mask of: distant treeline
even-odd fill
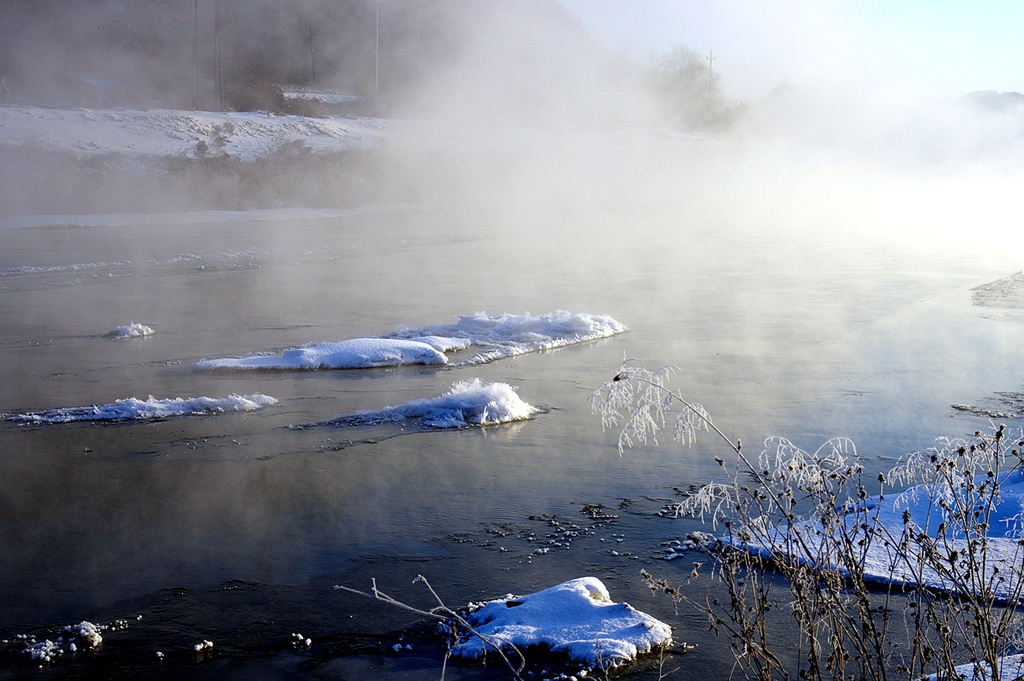
[[[0,24],[5,27],[5,39],[0,45],[0,104],[27,103],[60,106],[104,106],[272,110],[284,107],[280,85],[354,95],[357,112],[398,115],[414,109],[419,113],[589,121],[605,119],[626,122],[649,113],[652,100],[669,113],[668,119],[695,128],[726,121],[730,108],[722,99],[717,85],[694,55],[681,51],[658,63],[639,65],[600,46],[556,0],[429,0],[61,0],[4,0],[0,5]]]

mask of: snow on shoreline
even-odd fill
[[[147,213],[62,214],[52,214],[0,216],[0,229],[22,229],[63,227],[72,228],[147,226],[162,227],[180,225],[196,225],[313,220],[322,220],[376,213],[417,210],[422,208],[415,204],[392,203],[388,204],[368,204],[355,208],[275,208],[240,210],[207,210]]]
[[[209,143],[216,136],[223,140],[223,152],[244,161],[250,161],[270,153],[283,144],[298,140],[315,151],[325,152],[369,148],[384,140],[387,123],[381,119],[336,117],[316,118],[255,112],[216,112],[157,109],[147,110],[115,109],[61,109],[26,106],[0,106],[0,144],[7,146],[38,145],[42,150],[65,152],[84,158],[120,153],[134,158],[192,156],[199,142]]]
[[[944,485],[920,484],[886,497],[869,497],[847,513],[840,528],[824,527],[820,519],[808,519],[794,524],[790,531],[784,526],[773,529],[769,524],[747,542],[734,541],[726,537],[717,537],[718,541],[736,544],[746,550],[770,557],[806,545],[806,553],[794,556],[811,564],[831,567],[835,561],[829,558],[838,542],[836,532],[841,532],[864,545],[862,558],[865,578],[878,584],[923,585],[940,592],[955,593],[956,586],[949,577],[939,573],[921,554],[924,549],[913,540],[902,548],[901,539],[907,527],[916,527],[934,539],[942,538],[944,549],[966,555],[966,538],[952,529],[946,536],[938,529],[945,526],[939,503],[964,493]],[[1024,579],[1021,561],[1024,550],[1020,542],[1024,515],[1024,472],[1015,471],[999,482],[999,497],[991,509],[985,538],[987,556],[977,582],[988,585],[997,601],[1008,602],[1017,589],[1019,580]],[[668,561],[680,557],[697,546],[697,541],[676,542],[664,556]],[[701,546],[716,540],[709,535],[695,532]],[[987,476],[978,475],[975,486],[983,484]],[[876,525],[878,530],[866,532],[866,528]],[[800,537],[800,541],[791,541],[790,536]]]
[[[461,428],[469,426],[483,426],[527,420],[540,411],[521,399],[513,387],[503,383],[483,383],[479,378],[455,383],[448,392],[438,397],[413,400],[400,405],[373,411],[362,411],[354,414],[340,416],[320,422],[294,426],[294,429],[323,426],[336,426],[340,427],[417,421],[430,428]]]
[[[157,399],[151,396],[145,401],[134,397],[116,400],[112,403],[82,407],[67,407],[5,416],[8,421],[30,424],[51,424],[88,421],[122,421],[158,419],[178,416],[225,413],[231,411],[253,411],[279,402],[275,398],[260,393],[245,396],[233,394],[226,398],[216,398],[206,397]]]
[[[672,645],[672,634],[670,626],[624,603],[614,603],[605,585],[596,577],[584,577],[568,581],[530,595],[518,597],[510,595],[478,605],[471,605],[467,621],[480,634],[506,650],[515,647],[521,651],[531,647],[541,647],[593,668],[607,669],[634,660],[639,656]],[[479,636],[465,636],[450,651],[455,655],[467,658],[481,659],[489,650]]]
[[[608,316],[560,311],[538,316],[504,314],[493,318],[482,312],[460,317],[455,324],[413,328],[402,327],[392,334],[371,338],[362,338],[315,344],[289,349],[278,355],[263,353],[237,357],[203,360],[194,365],[199,369],[261,369],[284,370],[352,369],[397,366],[407,364],[471,366],[527,353],[558,348],[626,332],[629,328]],[[481,349],[476,355],[452,364],[446,353],[475,348]]]

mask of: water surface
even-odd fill
[[[614,433],[603,433],[586,399],[629,356],[681,368],[674,385],[707,407],[721,428],[753,450],[768,435],[784,435],[808,449],[837,434],[853,437],[870,470],[941,435],[962,435],[987,426],[987,418],[951,409],[1003,391],[1021,391],[1020,311],[974,307],[970,289],[1015,272],[1012,255],[933,248],[908,250],[871,239],[839,238],[827,222],[790,231],[713,218],[610,210],[597,216],[568,209],[533,225],[499,222],[456,201],[376,209],[323,220],[180,225],[7,227],[0,231],[0,413],[100,404],[127,397],[186,397],[265,393],[280,401],[260,411],[137,422],[28,425],[0,421],[0,637],[46,632],[78,621],[125,622],[96,653],[53,665],[53,677],[92,668],[144,677],[164,672],[178,678],[440,678],[441,650],[427,637],[415,638],[416,618],[334,590],[334,584],[381,588],[420,607],[434,604],[411,579],[422,573],[450,605],[539,589],[589,573],[604,580],[612,595],[676,626],[678,638],[701,646],[672,662],[680,679],[728,672],[732,659],[698,616],[645,593],[640,568],[675,579],[690,567],[658,560],[660,545],[693,525],[656,515],[680,490],[709,481],[723,448],[710,437],[687,449],[667,440],[618,455]],[[544,313],[560,309],[610,315],[632,329],[611,339],[474,366],[303,372],[209,372],[193,368],[199,360],[391,332],[397,327],[452,323],[460,313]],[[508,383],[543,412],[530,421],[502,426],[436,432],[403,426],[292,429],[288,426],[439,395],[456,381],[474,378]],[[154,328],[152,337],[114,341],[104,333],[134,320]],[[1,656],[0,677],[16,678],[29,667],[17,655]],[[457,667],[448,678],[479,677],[499,670]],[[293,631],[313,639],[309,650],[290,646]],[[192,645],[213,639],[214,654],[196,657]],[[391,651],[400,636],[413,650]]]

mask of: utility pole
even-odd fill
[[[706,58],[709,64],[708,79],[708,87],[709,93],[712,89],[713,81],[713,61],[716,59],[713,55],[713,50],[709,50],[709,54]]]
[[[310,59],[311,65],[311,85],[316,86],[316,66],[315,47],[313,27],[310,24],[309,29]]]
[[[194,27],[192,51],[193,71],[193,110],[198,112],[199,106],[199,81],[200,77],[199,60],[199,0],[194,0]]]
[[[215,79],[218,110],[223,112],[225,105],[223,75],[222,44],[222,0],[215,0]]]
[[[375,13],[375,71],[374,100],[373,105],[374,113],[378,113],[379,101],[379,62],[380,22],[379,14],[380,6],[380,0],[375,3],[376,8]]]

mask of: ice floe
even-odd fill
[[[373,411],[362,411],[315,423],[293,426],[297,429],[319,426],[357,426],[414,421],[431,428],[456,428],[491,425],[529,419],[539,410],[521,399],[513,387],[504,383],[486,383],[478,379],[457,382],[444,394],[437,397],[419,399]]]
[[[1001,658],[1001,667],[999,681],[1016,681],[1024,677],[1024,654],[1017,654]],[[974,663],[969,663],[955,667],[959,681],[990,681],[992,677],[990,665],[983,662],[978,665]],[[925,677],[924,681],[937,681],[938,675],[934,674]]]
[[[317,344],[288,350],[279,356],[259,355],[237,358],[211,359],[197,363],[197,369],[276,369],[280,370],[297,369],[350,369],[397,366],[408,364],[434,365],[447,363],[445,352],[465,349],[470,342],[458,339],[433,336],[402,340],[391,338],[363,338]]]
[[[120,340],[137,337],[143,337],[153,335],[154,331],[151,327],[135,322],[131,322],[127,325],[117,326],[109,330],[106,335],[114,338]]]
[[[543,315],[505,314],[493,317],[482,312],[458,317],[457,323],[417,328],[401,327],[393,333],[376,337],[312,344],[287,350],[279,355],[263,353],[239,357],[203,360],[195,365],[201,369],[347,369],[380,367],[410,364],[466,366],[485,363],[525,353],[551,349],[607,337],[627,331],[627,327],[609,316],[559,311]],[[476,355],[451,363],[447,353],[477,348]]]
[[[937,591],[954,593],[965,583],[985,584],[997,600],[1007,602],[1019,593],[1019,582],[1023,577],[1024,546],[1021,541],[1024,528],[1024,473],[1015,469],[999,481],[999,495],[993,499],[985,499],[982,494],[942,484],[921,484],[912,486],[898,494],[870,497],[850,507],[839,527],[815,518],[806,519],[789,526],[774,527],[770,522],[760,525],[747,542],[733,542],[723,537],[717,539],[771,557],[803,547],[795,557],[823,567],[838,565],[840,560],[832,554],[840,543],[837,534],[841,533],[860,546],[865,578],[875,582],[926,586]],[[967,555],[967,541],[961,530],[947,529],[946,516],[941,509],[989,503],[985,533],[986,559],[977,561],[978,574],[972,579],[945,566],[941,572],[921,554],[932,544],[918,541],[902,541],[906,528],[917,528],[918,536],[928,536],[950,555]],[[695,540],[681,542],[665,554],[666,560],[675,558],[697,545],[716,540],[709,535],[694,533]],[[984,489],[988,475],[978,475],[970,489]]]
[[[144,401],[134,397],[116,400],[112,403],[81,407],[67,407],[5,416],[8,421],[27,423],[64,423],[80,421],[113,421],[157,419],[178,416],[221,413],[233,411],[251,411],[278,403],[275,398],[257,393],[249,395],[233,394],[225,398],[215,398],[207,397],[158,399],[151,396]]]
[[[78,624],[66,626],[62,629],[59,636],[54,640],[47,639],[40,641],[30,637],[24,638],[23,654],[29,655],[33,661],[43,664],[49,664],[54,662],[65,653],[74,653],[80,650],[94,650],[100,647],[103,641],[101,630],[104,628],[87,621],[83,621]]]
[[[471,606],[467,621],[481,636],[504,649],[541,647],[594,668],[609,668],[634,660],[640,655],[670,646],[672,642],[672,631],[669,625],[624,603],[614,603],[605,585],[596,577],[584,577],[571,580],[530,595],[518,597],[510,595],[481,604]],[[480,636],[468,634],[450,652],[463,658],[482,658],[490,648]]]
[[[541,315],[518,314],[504,314],[492,317],[481,311],[473,315],[459,316],[456,324],[411,328],[401,328],[395,332],[394,337],[435,335],[465,339],[481,350],[478,354],[461,362],[462,365],[478,364],[527,353],[563,347],[578,343],[596,340],[628,331],[628,327],[609,316],[567,312],[563,310]]]

